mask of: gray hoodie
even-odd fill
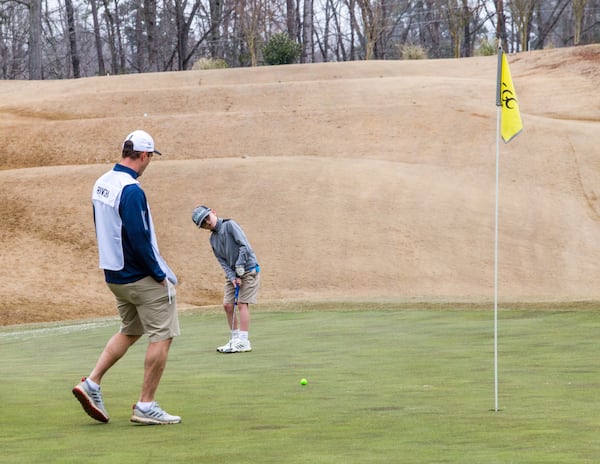
[[[210,236],[210,243],[216,258],[224,270],[228,280],[232,280],[236,278],[235,268],[238,266],[244,266],[245,271],[250,271],[255,269],[258,265],[256,256],[243,230],[234,220],[219,218],[215,227]]]

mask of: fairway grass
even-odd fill
[[[327,310],[295,311],[254,311],[251,334],[254,352],[230,355],[217,354],[214,348],[227,340],[224,315],[214,311],[193,310],[181,314],[182,336],[176,339],[156,398],[167,412],[182,416],[182,424],[150,427],[130,424],[131,405],[138,399],[146,341],[141,341],[107,374],[103,382],[104,398],[111,422],[101,425],[86,416],[70,389],[90,371],[107,339],[117,330],[115,319],[77,324],[0,329],[0,463],[351,463],[600,463],[600,368],[599,317],[594,311],[499,311],[499,411],[494,411],[493,316],[491,310],[376,309],[344,311],[348,305],[330,306]],[[299,385],[303,377],[309,384]]]

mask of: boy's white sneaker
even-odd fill
[[[225,345],[221,346],[220,346],[216,348],[217,352],[225,352],[225,350],[229,350],[230,349],[232,344],[234,341],[234,339],[230,339]]]
[[[252,351],[251,345],[249,340],[234,339],[227,345],[221,348],[224,349],[219,352],[223,353],[233,353],[248,352]]]

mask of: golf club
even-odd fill
[[[235,328],[236,318],[236,308],[238,304],[239,289],[239,285],[236,284],[235,289],[234,303],[232,316],[231,323],[231,329],[232,333]]]

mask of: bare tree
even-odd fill
[[[572,0],[558,0],[551,3],[544,2],[544,14],[540,6],[539,11],[535,18],[537,25],[537,34],[532,46],[533,49],[539,49],[543,48],[548,36],[554,31],[557,24],[568,5],[570,5]]]
[[[343,43],[340,44],[339,37],[344,37],[339,26],[338,14],[333,0],[325,0],[324,8],[324,16],[322,24],[313,25],[314,35],[321,57],[323,61],[329,61],[331,53],[334,53],[338,61],[342,61],[339,54],[343,53]],[[342,46],[342,52],[338,48],[339,44]],[[338,41],[334,40],[338,37]]]
[[[302,34],[302,44],[301,63],[308,63],[314,61],[313,44],[312,36],[313,32],[313,0],[303,0],[303,11]]]
[[[212,54],[214,50],[218,50],[219,56],[225,58],[225,45],[214,48],[213,40],[224,43],[226,39],[219,30],[226,31],[228,28],[229,20],[237,5],[233,3],[226,5],[226,9],[220,11],[220,17],[211,17],[216,11],[207,12],[203,8],[201,0],[195,0],[191,7],[187,16],[186,1],[176,0],[175,4],[177,9],[176,23],[177,33],[177,41],[175,48],[170,57],[166,62],[165,69],[170,69],[176,55],[178,59],[178,65],[177,69],[182,70],[189,69],[196,54],[203,44],[206,44],[205,51],[215,58]],[[191,41],[191,30],[201,10],[208,19],[207,23],[210,25],[197,40]]]
[[[220,30],[224,7],[223,0],[209,0],[210,26],[211,31],[209,45],[210,54],[213,59],[219,58],[223,58],[224,54],[224,48],[222,43]]]
[[[486,0],[478,0],[471,2],[463,0],[463,9],[466,20],[463,30],[463,36],[461,56],[466,57],[473,56],[475,43],[478,37],[487,33],[486,24],[489,24],[491,17],[485,8]]]
[[[498,40],[506,51],[541,48],[550,40],[554,46],[600,41],[600,0],[162,0],[37,0],[0,0],[0,79],[32,79],[77,77],[95,74],[158,71],[187,69],[201,56],[224,59],[231,66],[256,66],[261,63],[261,48],[274,33],[284,32],[303,46],[301,61],[306,63],[315,61],[398,58],[405,44],[418,45],[425,49],[429,58],[471,56],[477,43],[495,28]]]
[[[539,0],[512,0],[510,3],[510,8],[514,23],[516,26],[518,35],[517,38],[517,50],[521,50],[525,51],[529,50],[529,43],[534,12]]]
[[[9,76],[8,70],[10,57],[8,47],[8,43],[10,43],[11,39],[10,37],[7,37],[7,29],[5,26],[8,22],[8,16],[3,8],[0,12],[0,79],[7,79]]]
[[[250,60],[250,65],[254,67],[258,65],[259,51],[261,44],[260,32],[262,27],[261,25],[263,18],[261,14],[265,7],[266,0],[239,0],[239,8],[236,15],[240,23],[242,35],[246,44]]]
[[[494,3],[496,10],[496,39],[498,43],[504,51],[509,52],[508,43],[507,33],[506,26],[506,19],[504,5],[504,0],[496,0]]]
[[[295,40],[300,40],[299,33],[299,25],[300,23],[298,2],[295,0],[286,0],[286,18],[287,32],[290,37]]]
[[[348,54],[346,50],[345,33],[342,28],[340,17],[342,2],[338,0],[326,0],[331,6],[331,13],[333,21],[335,25],[335,56],[337,61],[348,61]]]
[[[174,5],[175,12],[174,10],[176,29],[176,37],[177,37],[175,49],[167,63],[166,67],[169,68],[175,57],[177,57],[177,70],[183,70],[187,69],[187,65],[189,52],[188,48],[190,31],[192,26],[194,17],[198,11],[201,2],[197,0],[191,6],[190,14],[186,17],[186,10],[188,6],[187,0],[175,0]]]
[[[573,5],[574,23],[574,40],[573,38],[574,45],[579,45],[581,41],[581,33],[583,25],[583,21],[585,8],[588,0],[572,0]]]
[[[349,55],[351,60],[357,59],[356,42],[357,35],[359,41],[364,43],[364,39],[361,34],[360,29],[356,15],[355,11],[356,7],[356,0],[343,0],[346,4],[349,14],[349,18],[350,36],[349,40],[350,44],[350,51]]]
[[[98,74],[102,75],[106,74],[102,49],[102,39],[100,31],[100,25],[98,17],[98,13],[97,0],[88,0],[90,4],[92,15],[94,38],[98,68]]]
[[[0,52],[2,75],[2,79],[26,79],[29,75],[28,50],[26,46],[29,34],[29,25],[30,17],[27,4],[10,1],[0,1]]]
[[[363,39],[363,45],[365,52],[365,59],[367,60],[379,58],[378,53],[380,46],[379,41],[385,21],[384,12],[384,0],[356,0],[360,11],[363,27],[363,31],[361,35]]]
[[[143,0],[133,0],[134,17],[134,21],[129,30],[128,45],[132,58],[130,62],[134,70],[141,73],[147,71],[146,62],[147,38],[144,33],[143,20],[143,9],[142,4]]]
[[[42,9],[41,0],[30,0],[26,3],[29,7],[30,17],[29,28],[29,47],[28,51],[29,63],[29,80],[42,80],[42,44],[41,40],[42,20]]]
[[[412,40],[420,45],[427,50],[429,56],[433,58],[439,58],[443,56],[442,45],[444,38],[444,28],[442,27],[443,19],[443,13],[438,4],[438,0],[418,0],[415,4],[413,10],[414,21],[416,30]]]
[[[160,71],[158,60],[158,34],[156,22],[157,14],[157,9],[156,0],[143,0],[143,14],[146,37],[148,64],[148,69],[151,71]]]
[[[65,0],[65,7],[68,30],[69,46],[73,75],[74,78],[80,78],[80,59],[78,51],[74,13],[73,5],[71,0]]]
[[[103,0],[104,8],[104,16],[107,26],[108,34],[107,41],[108,41],[111,53],[111,68],[113,74],[119,74],[125,72],[126,66],[126,57],[121,29],[121,22],[119,12],[119,5],[118,0],[114,0],[114,14],[111,9],[110,0]]]
[[[445,13],[449,31],[452,38],[453,57],[458,58],[461,56],[462,42],[464,35],[464,29],[468,26],[470,19],[470,13],[467,0],[442,0],[440,6]]]

